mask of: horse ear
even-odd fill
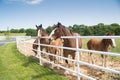
[[[58,21],[57,27],[60,27],[61,25],[60,21],[59,23]]]
[[[111,34],[109,33],[104,34],[107,36]]]
[[[36,28],[39,29],[37,25],[36,24]]]
[[[39,28],[42,28],[42,24],[41,25],[40,23]]]
[[[56,28],[57,25],[54,24],[52,28],[54,28],[52,29]]]
[[[58,28],[61,24],[62,25],[59,21],[57,25],[58,25]]]
[[[115,34],[116,33],[112,33],[110,34],[114,36]]]

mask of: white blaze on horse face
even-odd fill
[[[112,39],[113,47],[116,47],[115,39]]]
[[[39,28],[38,32],[38,36],[40,36],[41,38],[40,30]]]
[[[56,27],[51,33],[49,36],[49,39],[53,40],[52,36],[54,33],[56,29]]]

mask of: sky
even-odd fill
[[[36,28],[35,25],[39,25],[42,24],[44,28],[46,28],[55,24],[57,24],[57,22],[61,22],[63,25],[67,26],[76,24],[95,25],[99,23],[109,24],[116,23],[120,24],[120,0],[0,0],[0,30],[6,30],[9,26],[9,29],[13,29],[11,28],[18,29],[23,28],[27,29],[28,28]]]

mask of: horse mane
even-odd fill
[[[73,36],[75,34],[70,30],[70,32]]]
[[[102,39],[102,40],[104,44],[105,45],[109,45],[109,43],[108,42],[112,39]],[[115,34],[110,33],[106,33],[105,36],[111,36]]]
[[[42,36],[48,36],[47,32],[43,29],[44,31],[44,35]]]
[[[69,36],[73,35],[73,32],[71,31],[63,25],[61,25],[62,30],[65,36]]]
[[[102,39],[103,44],[107,46],[109,46],[109,42],[108,44],[109,39]]]

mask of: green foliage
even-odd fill
[[[0,54],[1,52],[0,61],[0,80],[66,80],[63,76],[56,73],[47,68],[45,68],[39,65],[39,62],[36,61],[28,57],[26,57],[19,52],[18,51],[16,47],[16,44],[14,43],[9,43],[11,44],[7,44],[1,47],[0,48]]]
[[[49,35],[50,34],[52,30],[52,26],[48,26],[46,29],[46,31]]]
[[[96,36],[100,35],[98,36],[106,35],[104,34],[109,32],[110,33],[115,33],[115,35],[120,35],[120,25],[116,23],[114,23],[110,25],[106,25],[103,23],[99,23],[99,24],[91,26],[82,25],[78,25],[76,24],[72,26],[67,27],[71,30],[71,31],[76,32],[84,36],[94,35]]]
[[[25,29],[23,28],[19,29],[11,29],[10,32],[13,33],[24,33],[25,31]]]
[[[19,30],[17,29],[11,29],[10,32],[13,33],[19,33]]]
[[[19,33],[24,33],[25,31],[24,27],[23,29],[22,27],[20,30],[19,28]]]
[[[25,33],[26,31],[26,36],[37,36],[37,31],[34,29],[26,29]]]
[[[115,33],[115,35],[120,35],[120,25],[116,23],[113,23],[109,25],[105,25],[104,23],[99,23],[99,24],[91,26],[89,26],[82,24],[81,25],[75,24],[72,26],[68,26],[68,29],[72,31],[73,32],[79,33],[80,35],[85,36],[93,35],[97,36],[100,35],[98,36],[106,35],[104,34],[109,32],[110,33]],[[34,29],[26,29],[26,30],[23,28],[19,29],[11,29],[10,32],[13,33],[26,33],[27,36],[36,36],[37,35],[37,31]],[[49,35],[53,29],[52,26],[48,26],[46,29],[46,31]],[[4,33],[7,31],[0,31],[0,33]]]

